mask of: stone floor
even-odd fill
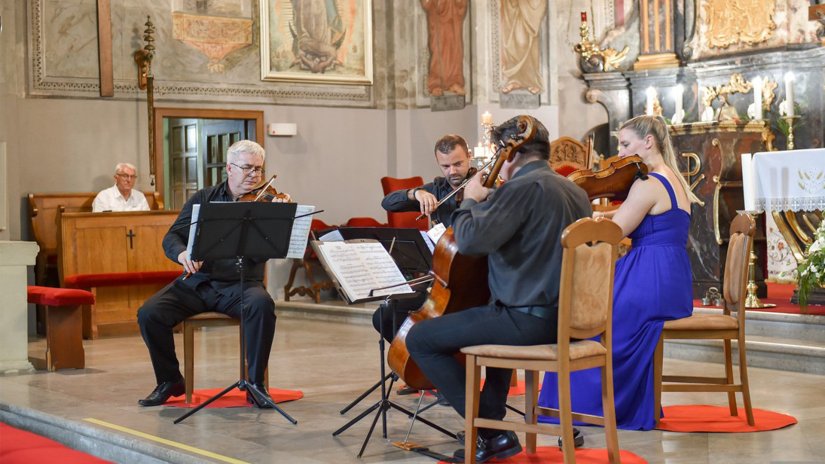
[[[388,412],[388,439],[382,438],[380,420],[361,460],[356,456],[368,431],[372,414],[335,438],[331,434],[379,397],[373,394],[343,417],[339,411],[379,378],[377,335],[362,317],[360,323],[313,320],[285,314],[279,317],[275,343],[269,366],[272,387],[303,390],[305,398],[281,406],[300,423],[292,425],[276,412],[245,408],[204,410],[176,426],[172,421],[184,411],[168,407],[140,408],[135,401],[152,391],[154,383],[148,356],[139,336],[85,340],[87,369],[0,376],[0,420],[24,422],[70,440],[99,456],[121,462],[382,463],[433,463],[431,458],[398,449],[390,442],[403,440],[410,421],[398,411]],[[755,406],[794,415],[800,423],[780,431],[745,434],[688,434],[653,431],[643,432],[620,431],[620,446],[654,463],[716,463],[825,462],[825,400],[822,376],[752,368],[751,375],[753,401]],[[237,379],[237,329],[213,328],[196,335],[196,388],[229,386]],[[456,441],[417,422],[409,439],[446,455],[458,447]],[[462,420],[449,407],[435,406],[423,415],[452,432],[462,429]],[[724,394],[666,394],[664,404],[724,404]],[[697,362],[666,360],[666,370],[676,368],[696,373],[721,367]],[[604,442],[600,428],[584,428],[588,446],[602,447]],[[414,409],[414,397],[394,397],[401,404]],[[42,339],[30,342],[31,354],[43,349]],[[539,445],[555,443],[556,437],[540,437]],[[521,408],[521,398],[515,398],[512,404]],[[123,453],[121,449],[132,449],[134,454]]]

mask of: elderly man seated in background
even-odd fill
[[[116,165],[114,177],[115,181],[115,185],[102,191],[95,197],[92,207],[93,212],[118,211],[147,211],[150,209],[144,194],[138,190],[134,195],[133,191],[137,178],[135,165],[127,163],[120,163]]]

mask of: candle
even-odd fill
[[[762,101],[762,94],[763,82],[761,77],[758,76],[753,79],[754,102],[755,110],[755,115],[754,119],[758,120],[762,120],[763,116]]]
[[[786,104],[787,116],[794,117],[794,100],[793,83],[795,78],[793,72],[788,71],[784,77],[785,82]]]
[[[580,14],[582,24],[587,22],[587,15],[585,11],[583,11]]]
[[[651,86],[646,89],[646,107],[645,114],[649,116],[654,116],[654,100],[656,97],[656,90]]]
[[[751,212],[755,211],[755,190],[753,169],[752,162],[752,157],[750,153],[743,153],[741,156],[742,180],[744,203],[744,207],[745,211]]]
[[[683,94],[684,90],[683,86],[680,84],[675,87],[673,94],[674,101],[675,105],[675,112],[676,114],[680,113],[683,109]]]
[[[485,111],[482,115],[482,124],[485,125],[492,125],[493,123],[493,119],[491,113],[487,111]]]

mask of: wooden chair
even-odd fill
[[[204,327],[238,326],[240,336],[240,321],[232,317],[222,313],[216,312],[204,312],[188,318],[182,322],[183,333],[184,359],[185,399],[187,403],[191,403],[192,395],[194,388],[194,330]],[[242,346],[239,340],[239,363],[240,367],[239,374],[239,378],[246,378],[246,361],[242,355],[244,351]],[[268,367],[264,375],[265,386],[268,388]]]
[[[389,228],[417,228],[424,231],[428,230],[428,222],[426,218],[415,220],[420,213],[416,212],[389,212],[388,210],[387,215]],[[382,177],[381,182],[382,188],[385,195],[398,190],[407,189],[424,186],[423,178],[419,176],[405,178]]]
[[[725,264],[722,293],[724,298],[723,314],[694,314],[689,317],[665,322],[661,336],[654,355],[654,387],[655,401],[654,412],[657,425],[661,415],[661,392],[727,392],[731,416],[738,416],[735,393],[742,393],[748,424],[753,426],[754,422],[749,391],[747,368],[745,330],[745,303],[747,292],[748,268],[755,230],[755,223],[749,216],[740,214],[735,217],[730,226],[730,238]],[[721,339],[723,343],[725,373],[724,377],[663,375],[663,341],[671,339]],[[739,354],[739,383],[734,382],[731,340],[736,340]],[[731,315],[732,311],[736,311],[736,316]]]
[[[618,243],[622,237],[621,229],[611,220],[584,218],[569,226],[564,232],[561,239],[563,250],[558,319],[558,340],[556,344],[529,346],[483,345],[464,348],[460,351],[466,355],[467,381],[466,385],[465,462],[475,463],[477,427],[526,432],[528,453],[536,453],[536,433],[563,436],[564,463],[576,462],[572,422],[576,420],[604,426],[610,462],[619,462],[619,449],[616,425],[613,390],[612,347],[612,308],[613,282]],[[481,366],[525,370],[525,410],[524,423],[505,420],[500,421],[478,418],[479,403],[480,371]],[[594,367],[602,367],[602,393],[604,408],[604,417],[571,412],[570,372]],[[559,410],[537,406],[539,374],[543,371],[558,372],[559,386]],[[536,424],[539,413],[560,418],[560,425]],[[600,335],[600,341],[589,340]]]
[[[316,304],[320,302],[320,294],[321,290],[333,288],[333,282],[327,277],[320,280],[315,279],[314,269],[321,268],[320,263],[312,247],[308,245],[303,258],[293,260],[292,265],[287,283],[284,288],[284,300],[288,302],[293,295],[310,296]],[[319,219],[313,219],[311,225],[311,231],[313,235],[321,231],[334,228]],[[300,286],[294,286],[295,278],[299,269],[303,269],[306,285]]]
[[[561,175],[566,176],[577,170],[590,168],[590,149],[580,142],[570,137],[563,136],[551,142],[549,163],[552,168]]]

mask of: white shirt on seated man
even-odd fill
[[[148,211],[150,208],[143,192],[134,190],[135,183],[137,178],[135,165],[127,163],[120,163],[116,165],[114,177],[115,181],[115,185],[100,192],[93,201],[92,210],[94,212],[117,211]]]

